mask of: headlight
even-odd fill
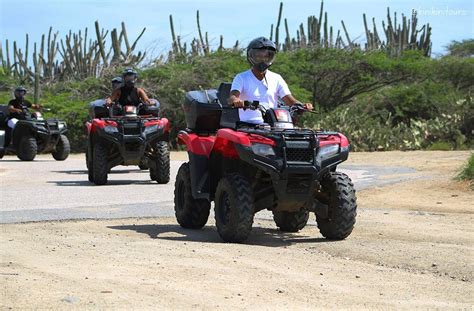
[[[274,126],[277,129],[290,129],[294,128],[294,124],[289,122],[276,122]]]
[[[65,124],[63,123],[59,123],[58,126],[58,130],[61,130],[65,128]]]
[[[160,128],[159,127],[158,125],[150,125],[152,126],[147,126],[144,131],[145,136],[146,135],[156,131]]]
[[[318,157],[320,158],[324,158],[332,156],[338,153],[339,151],[339,145],[331,145],[327,146],[321,147],[318,153]]]
[[[104,127],[104,130],[105,132],[110,134],[117,133],[118,131],[117,127],[112,126],[108,125]]]
[[[275,153],[273,147],[269,145],[265,144],[255,143],[256,144],[252,144],[252,151],[256,154],[262,156],[275,156]]]

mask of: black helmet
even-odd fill
[[[126,68],[122,73],[122,78],[125,85],[129,87],[133,87],[134,86],[136,81],[137,81],[137,77],[138,75],[136,71],[130,68]]]
[[[251,65],[255,67],[258,71],[263,72],[272,65],[277,49],[275,43],[268,39],[264,37],[258,37],[250,42],[247,48],[247,59]]]
[[[27,90],[23,86],[19,86],[14,90],[14,94],[16,98],[23,98],[25,94],[26,96]]]
[[[123,71],[122,76],[123,81],[125,84],[126,85],[130,87],[134,86],[135,83],[138,75],[136,71],[130,68],[128,68]]]

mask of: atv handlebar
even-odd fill
[[[304,113],[308,112],[311,113],[317,113],[316,111],[307,109],[307,108],[303,106],[304,105],[298,102],[290,106],[289,109],[290,113],[292,116],[296,114],[298,115]]]
[[[246,109],[255,110],[259,109],[260,107],[259,101],[244,101],[244,105],[243,109],[246,110]]]
[[[304,107],[302,103],[296,103],[287,108],[292,116],[297,114],[301,114],[306,112],[315,113],[316,113],[316,111],[310,110]],[[247,109],[254,110],[259,110],[264,114],[267,110],[267,108],[259,103],[259,101],[244,101],[244,107],[241,108],[245,110]],[[235,107],[230,107],[230,109],[235,109]]]

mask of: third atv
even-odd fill
[[[187,92],[184,106],[187,128],[178,134],[179,143],[186,145],[190,161],[181,166],[176,177],[175,190],[175,212],[178,223],[185,228],[201,228],[206,224],[210,210],[210,202],[214,201],[216,227],[221,238],[228,242],[241,242],[247,239],[251,231],[255,212],[266,209],[272,211],[275,223],[283,231],[296,232],[306,225],[310,212],[314,212],[321,235],[329,239],[340,240],[350,235],[356,220],[356,196],[352,182],[346,174],[337,171],[337,166],[348,158],[349,144],[347,137],[339,133],[296,128],[292,122],[292,116],[304,109],[300,106],[263,110],[266,124],[252,125],[238,121],[238,110],[226,106],[231,84],[223,83],[217,90]],[[259,109],[258,103],[245,103],[249,109]]]
[[[70,152],[70,144],[68,139],[65,134],[67,127],[64,121],[56,119],[49,119],[45,120],[40,112],[30,112],[26,106],[22,107],[23,113],[25,117],[17,122],[13,130],[9,128],[7,124],[8,106],[0,105],[0,159],[7,152],[15,153],[20,160],[25,161],[32,161],[38,153],[51,153],[55,160],[62,161],[68,157]]]
[[[91,105],[90,110],[91,121],[86,122],[88,137],[87,141],[86,162],[88,170],[89,181],[93,182],[97,185],[107,184],[109,170],[118,165],[146,165],[150,171],[150,178],[160,184],[168,183],[170,176],[170,163],[168,143],[170,126],[167,118],[159,118],[159,103],[156,102],[155,106],[151,106],[146,109],[147,114],[139,114],[141,106],[126,105],[122,106],[117,104],[109,108],[103,105],[97,104]]]

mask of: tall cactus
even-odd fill
[[[278,12],[278,17],[275,29],[275,43],[278,50],[280,45],[279,40],[279,28],[281,20],[283,7],[283,2],[280,2],[279,13]]]
[[[106,52],[106,39],[108,32],[100,28],[97,20],[95,26],[97,39],[93,40],[88,37],[88,30],[75,32],[69,31],[64,38],[58,40],[58,32],[53,33],[52,27],[49,28],[47,37],[43,34],[39,43],[33,42],[34,50],[32,56],[29,51],[30,39],[26,33],[24,50],[18,47],[17,42],[13,40],[13,49],[11,54],[9,40],[5,41],[5,51],[0,45],[0,64],[6,74],[12,75],[20,81],[34,83],[37,89],[39,81],[55,81],[59,79],[81,79],[91,76],[101,76],[109,67],[119,64],[136,65],[144,59],[145,53],[141,52],[135,53],[136,44],[143,34],[146,28],[144,28],[132,45],[130,45],[124,22],[120,31],[113,29],[111,33],[110,48]],[[28,63],[33,60],[33,67]],[[123,51],[123,41],[125,45],[125,51]],[[114,52],[111,59],[109,55]],[[12,64],[10,54],[13,58]]]

